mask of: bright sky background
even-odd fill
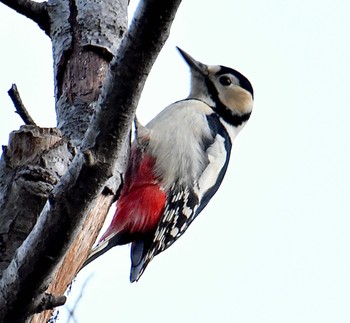
[[[75,282],[68,306],[72,307],[84,281],[93,273],[84,290],[76,311],[77,322],[170,323],[296,323],[334,323],[350,322],[350,217],[350,125],[349,93],[350,89],[349,1],[279,0],[262,1],[252,0],[239,1],[225,0],[208,1],[183,0],[169,39],[153,69],[146,86],[137,112],[140,120],[145,123],[167,105],[188,95],[189,73],[186,65],[175,49],[176,44],[204,63],[230,66],[240,71],[250,79],[255,89],[255,106],[251,120],[235,141],[230,165],[222,187],[184,236],[169,249],[154,259],[138,283],[129,284],[129,250],[128,246],[115,248],[83,270]],[[9,132],[22,125],[6,92],[13,82],[17,84],[25,104],[38,124],[42,126],[55,126],[50,41],[33,22],[0,5],[0,144],[6,144]],[[136,6],[136,0],[131,0],[131,8]],[[60,322],[67,322],[63,315]]]

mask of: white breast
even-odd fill
[[[192,184],[193,178],[198,178],[205,168],[208,163],[208,157],[203,149],[202,144],[203,140],[213,139],[212,135],[207,122],[206,116],[214,112],[207,104],[197,100],[183,100],[175,103],[169,106],[154,118],[146,127],[151,130],[149,146],[147,150],[152,155],[156,157],[156,172],[162,178],[165,185],[164,189],[169,189],[172,184],[178,179],[184,184]]]

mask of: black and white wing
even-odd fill
[[[130,278],[131,282],[138,280],[153,257],[160,253],[169,247],[182,235],[197,216],[204,208],[219,188],[227,169],[232,145],[231,140],[227,131],[215,114],[212,114],[207,117],[214,139],[209,142],[204,143],[207,156],[207,163],[200,177],[190,185],[181,185],[181,183],[175,182],[169,191],[163,215],[153,236],[151,241],[140,241],[133,244],[131,254],[132,265]]]

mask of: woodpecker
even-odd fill
[[[233,140],[249,119],[252,111],[254,95],[252,86],[248,79],[236,70],[223,66],[206,65],[197,61],[179,47],[179,52],[190,67],[191,77],[191,88],[189,96],[168,106],[144,127],[135,121],[136,135],[131,147],[131,151],[123,187],[118,200],[115,214],[110,225],[95,248],[93,248],[84,266],[115,246],[131,243],[131,263],[130,282],[137,281],[153,258],[173,244],[185,231],[207,204],[219,188],[227,169]]]

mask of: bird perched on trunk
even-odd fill
[[[131,265],[130,282],[138,280],[153,257],[166,249],[179,238],[208,203],[219,187],[227,170],[233,140],[249,119],[253,105],[253,88],[248,79],[236,70],[222,66],[205,65],[197,61],[184,51],[178,49],[190,68],[191,76],[191,90],[188,98],[175,102],[163,110],[145,128],[136,122],[136,137],[131,147],[131,151],[123,188],[118,199],[116,212],[109,227],[98,244],[91,252],[84,266],[114,246],[131,243]]]

